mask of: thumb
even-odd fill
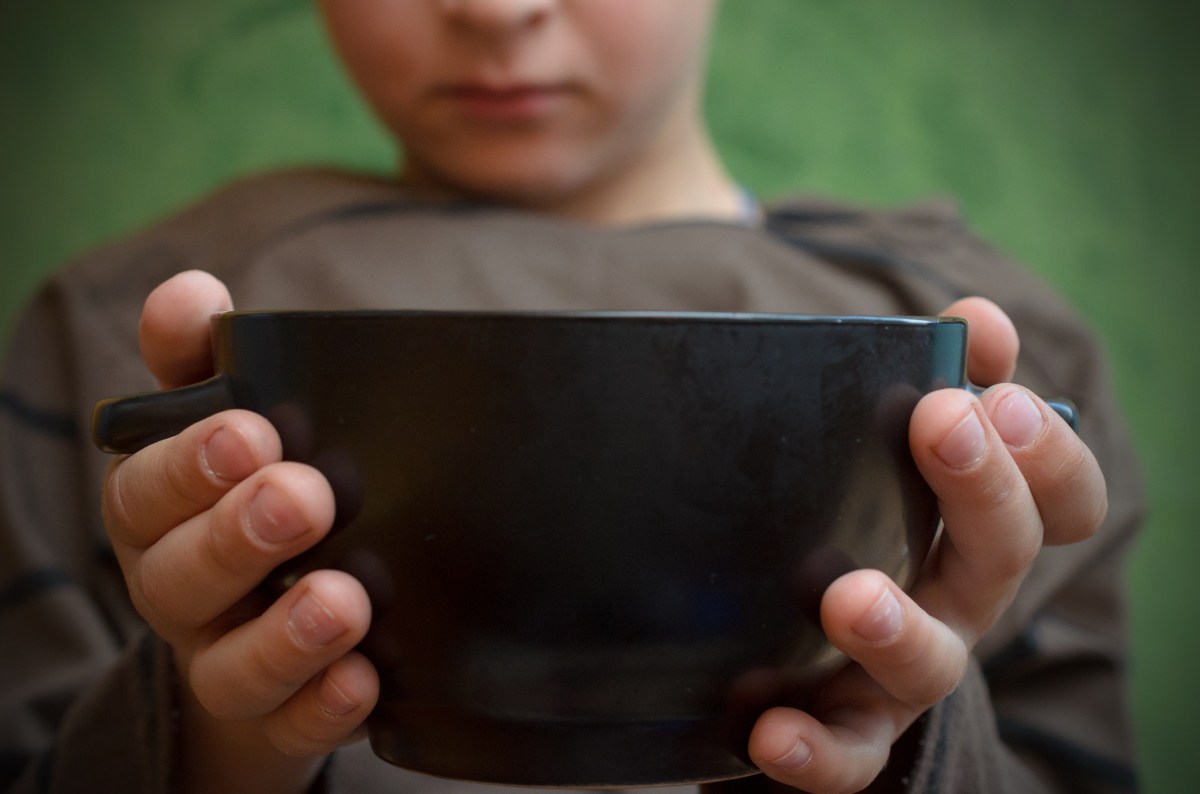
[[[143,361],[163,388],[172,388],[200,381],[212,374],[213,368],[210,335],[210,324],[212,315],[232,309],[232,300],[225,285],[209,273],[193,270],[178,274],[164,282],[152,291],[145,301],[139,325],[139,341]]]
[[[968,297],[951,304],[942,314],[946,316],[957,316],[967,320],[969,328],[967,360],[967,373],[970,380],[977,385],[985,387],[1011,380],[1015,371],[1019,348],[1019,338],[1013,323],[1000,307],[991,301],[980,297]]]

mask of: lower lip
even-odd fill
[[[525,89],[501,92],[472,89],[458,89],[449,91],[448,96],[465,116],[479,121],[505,123],[536,121],[553,113],[565,99],[566,93],[563,89]]]

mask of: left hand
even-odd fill
[[[910,422],[910,447],[918,468],[937,496],[945,528],[933,555],[909,596],[880,571],[858,570],[837,579],[822,596],[822,626],[832,642],[854,661],[822,690],[809,713],[779,706],[760,716],[749,739],[749,756],[772,780],[816,794],[861,791],[879,775],[897,738],[925,711],[951,693],[965,673],[972,649],[1010,604],[1043,545],[1073,543],[1093,535],[1106,514],[1106,485],[1097,461],[1077,434],[1038,397],[1011,382],[1019,344],[1011,321],[995,304],[979,298],[968,298],[951,305],[944,313],[967,318],[971,326],[967,367],[973,382],[993,385],[978,399],[960,388],[932,392],[919,403]]]

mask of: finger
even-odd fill
[[[328,532],[334,518],[334,498],[327,480],[316,470],[296,462],[273,463],[236,487],[213,508],[183,523],[145,551],[128,578],[131,595],[146,619],[163,633],[171,632],[167,627],[197,629],[211,622],[255,589],[275,567],[316,543]]]
[[[1036,395],[1019,386],[1006,385],[990,389],[981,397],[984,408],[1026,481],[1039,511],[1044,529],[1044,542],[1050,544],[1073,543],[1091,536],[1099,527],[1107,513],[1107,491],[1104,476],[1093,454],[1076,433]]]
[[[889,695],[910,708],[907,714],[896,711],[903,719],[911,720],[952,692],[966,672],[968,651],[962,639],[946,625],[930,616],[886,576],[879,571],[860,570],[841,576],[825,592],[821,606],[822,625],[831,642],[862,667]]]
[[[976,398],[962,390],[946,389],[925,396],[916,407],[910,425],[910,447],[919,470],[936,495],[945,527],[930,569],[913,592],[914,598],[931,614],[957,630],[972,646],[977,636],[988,629],[1008,605],[1042,545],[1042,521],[1026,481]]]
[[[273,745],[285,754],[302,757],[322,755],[359,738],[362,733],[362,724],[378,700],[379,680],[374,666],[361,654],[352,651],[334,662],[320,674],[310,680],[282,706],[267,716],[265,729]]]
[[[281,459],[281,444],[277,433],[265,419],[247,411],[231,410],[212,416],[193,425],[174,437],[158,442],[131,456],[119,458],[111,465],[102,492],[102,509],[106,525],[119,556],[128,549],[141,550],[151,546],[178,524],[208,509],[237,484],[267,464]]]
[[[945,698],[955,688],[967,669],[968,650],[963,640],[946,625],[927,614],[880,571],[858,570],[839,577],[826,591],[821,604],[822,625],[832,642],[856,662],[824,687],[809,713],[783,708],[774,709],[760,718],[751,735],[749,750],[752,759],[771,779],[811,793],[860,791],[879,775],[889,758],[893,744],[927,708]]]
[[[209,376],[212,372],[211,335],[210,327],[212,315],[232,309],[232,300],[226,287],[213,276],[198,270],[191,270],[176,275],[153,290],[145,301],[139,326],[139,339],[143,361],[164,388],[172,388],[197,382]]]
[[[773,780],[811,794],[829,794],[860,791],[878,777],[889,757],[892,745],[900,734],[894,721],[885,710],[874,709],[865,700],[856,708],[849,708],[817,717],[795,709],[779,707],[768,710],[757,721],[749,738],[748,752],[753,763]],[[851,668],[842,674],[862,681],[870,691],[872,685],[859,668]],[[877,690],[879,700],[885,700],[887,696]]]
[[[199,702],[218,719],[248,719],[261,717],[279,708],[320,672],[351,650],[364,637],[371,618],[370,602],[361,584],[346,572],[327,570],[311,573],[281,597],[265,613],[219,637],[213,644],[196,649],[188,666],[188,681]],[[331,697],[330,689],[319,686],[313,697]],[[344,682],[341,677],[329,683]]]
[[[966,319],[969,327],[967,360],[967,373],[972,382],[984,386],[1011,380],[1015,370],[1019,349],[1019,338],[1014,325],[1002,309],[993,302],[981,297],[968,297],[955,302],[942,313],[946,316],[957,316]]]

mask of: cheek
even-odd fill
[[[426,16],[413,11],[424,3],[388,3],[377,0],[324,0],[322,7],[328,32],[346,68],[364,96],[380,115],[386,117],[403,108],[420,79],[420,64],[427,59],[423,54],[433,36]]]
[[[590,22],[591,48],[613,94],[624,98],[631,104],[654,107],[664,104],[673,105],[699,83],[707,41],[710,3],[700,0],[672,0],[668,2],[649,2],[633,0],[606,0],[609,4],[616,2],[622,4],[622,13],[614,14],[611,8],[597,10],[597,18]]]

